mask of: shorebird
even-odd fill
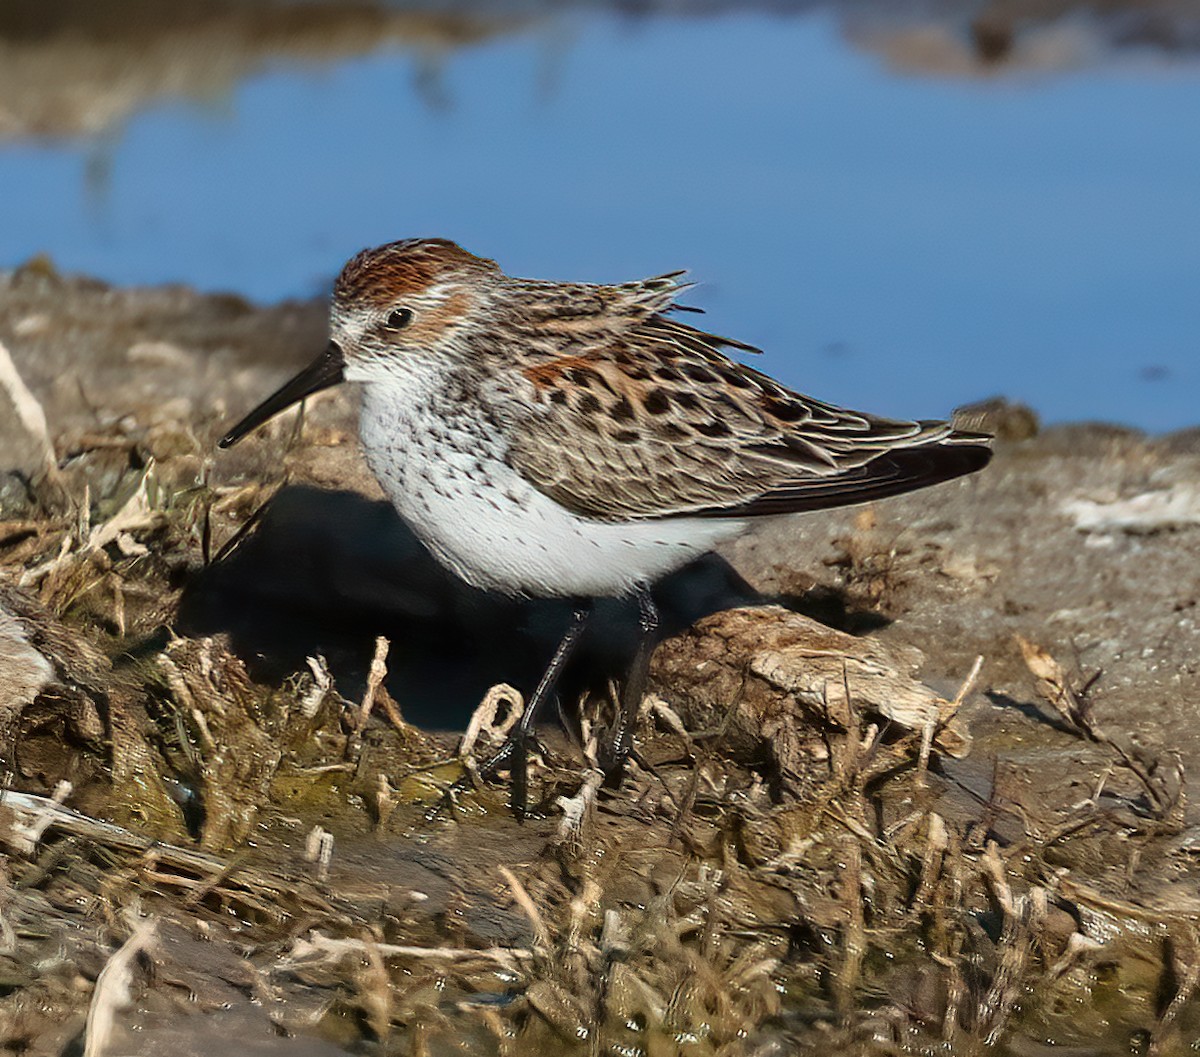
[[[619,717],[600,752],[608,779],[617,781],[629,753],[659,621],[651,590],[656,581],[766,517],[866,502],[941,483],[983,468],[990,458],[990,436],[957,430],[943,421],[895,421],[840,408],[800,394],[724,354],[723,349],[757,352],[752,346],[693,327],[675,316],[683,272],[614,285],[517,279],[446,239],[408,239],[361,252],[347,263],[333,286],[329,343],[315,361],[244,417],[219,443],[226,448],[282,410],[342,380],[359,384],[360,438],[368,464],[399,514],[437,560],[472,586],[508,595],[575,599],[571,620],[508,743],[480,769],[485,775],[509,765],[512,809],[523,818],[527,799],[526,757],[532,730],[581,636],[596,598],[633,596],[639,606],[641,639],[621,694]]]

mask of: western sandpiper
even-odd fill
[[[438,561],[475,587],[507,594],[576,599],[571,622],[510,740],[482,770],[511,769],[513,809],[522,816],[526,805],[526,755],[532,727],[583,632],[596,597],[634,596],[640,607],[641,642],[622,691],[620,718],[605,742],[602,764],[615,779],[628,755],[659,618],[650,591],[655,581],[768,516],[861,503],[936,484],[980,469],[990,460],[990,436],[956,430],[946,421],[893,421],[821,403],[727,357],[721,349],[758,350],[688,325],[673,315],[682,272],[612,286],[509,278],[492,260],[474,256],[446,239],[409,239],[362,252],[347,263],[333,287],[330,343],[315,361],[241,420],[219,443],[225,448],[300,399],[344,380],[360,384],[360,437],[369,465],[400,515]]]

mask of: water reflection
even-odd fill
[[[395,8],[372,2],[261,3],[193,0],[166,5],[154,0],[9,0],[0,9],[0,137],[25,138],[96,135],[119,125],[140,110],[173,98],[192,100],[211,111],[230,106],[237,84],[266,70],[294,64],[316,67],[383,50],[406,48],[430,65],[439,57],[498,34],[512,32],[529,21],[529,16],[488,14],[486,8],[458,13]]]
[[[139,109],[169,98],[187,98],[219,106],[241,80],[283,63],[328,64],[383,49],[406,48],[417,55],[416,87],[436,106],[442,94],[437,85],[440,58],[484,40],[527,30],[531,26],[607,9],[625,19],[751,14],[788,15],[822,13],[836,20],[845,39],[908,71],[931,74],[996,76],[1023,70],[1069,70],[1104,64],[1129,51],[1153,52],[1159,59],[1193,60],[1200,47],[1200,10],[1187,0],[778,0],[756,3],[737,0],[638,0],[622,3],[519,2],[395,3],[368,0],[273,2],[266,0],[187,0],[167,5],[155,0],[7,0],[0,12],[0,137],[95,135],[124,121]]]
[[[1200,119],[1195,103],[1200,71],[1200,10],[1171,0],[835,3],[429,4],[210,2],[11,0],[0,8],[0,267],[45,250],[63,266],[123,282],[185,281],[266,299],[318,293],[344,258],[364,245],[408,234],[447,234],[516,273],[613,281],[687,265],[703,284],[691,299],[712,311],[711,326],[766,347],[766,368],[807,391],[888,413],[933,415],[998,391],[1030,402],[1052,418],[1105,418],[1165,430],[1197,421],[1200,249]]]

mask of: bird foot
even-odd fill
[[[528,814],[528,767],[530,752],[543,753],[542,746],[533,734],[522,730],[518,727],[492,756],[474,770],[480,778],[491,778],[506,765],[510,772],[510,807],[518,821],[524,821]]]
[[[632,758],[637,759],[632,747],[623,739],[616,744],[608,746],[602,751],[598,760],[598,765],[604,776],[602,786],[606,789],[619,789],[624,778],[626,761]]]

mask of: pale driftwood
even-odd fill
[[[34,855],[43,836],[50,827],[54,820],[53,808],[61,806],[73,790],[72,783],[62,780],[57,783],[52,798],[46,801],[46,806],[35,806],[27,812],[14,812],[9,822],[7,833],[3,835],[3,840],[16,852],[30,857]]]
[[[965,755],[969,747],[968,735],[953,722],[959,701],[947,701],[913,676],[924,660],[919,649],[848,635],[778,606],[733,609],[711,615],[658,648],[651,667],[655,686],[693,734],[719,739],[720,749],[738,758],[758,760],[783,744],[793,745],[807,733],[817,743],[823,730],[849,730],[858,720],[876,716],[913,731],[935,730],[932,747],[951,756]]]
[[[17,852],[28,851],[28,834],[31,827],[37,827],[39,840],[44,832],[50,829],[93,840],[103,845],[129,851],[145,851],[156,844],[153,840],[118,826],[77,812],[50,798],[6,789],[0,795],[0,843]],[[202,863],[206,868],[221,861],[180,847],[176,849],[182,864],[192,866]],[[159,845],[164,850],[173,850],[167,845]]]
[[[502,947],[476,948],[428,947],[371,942],[370,946],[383,958],[439,959],[453,961],[487,960],[496,962],[516,970],[520,961],[531,959],[533,952],[528,948],[508,948]],[[297,939],[294,943],[291,952],[276,964],[277,969],[286,970],[338,960],[349,955],[367,957],[367,942],[359,939],[327,937],[314,931],[308,939]]]

